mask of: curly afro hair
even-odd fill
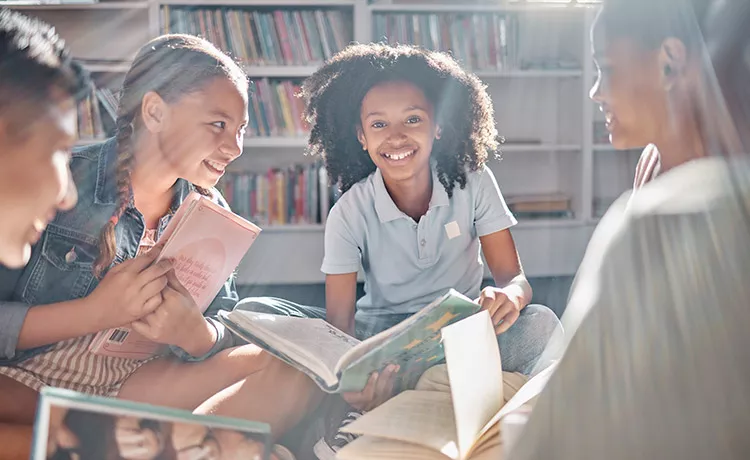
[[[483,167],[489,155],[497,152],[498,144],[491,100],[482,82],[475,76],[467,72],[448,54],[411,46],[374,43],[351,45],[338,53],[303,83],[301,94],[306,103],[305,118],[310,125],[309,154],[323,156],[331,183],[339,183],[342,193],[375,171],[376,167],[367,152],[363,151],[357,137],[357,128],[360,122],[360,108],[363,98],[372,87],[387,81],[406,81],[421,89],[434,108],[436,120],[442,131],[440,139],[434,142],[431,157],[435,163],[438,177],[450,198],[457,182],[462,190],[466,184],[466,171],[475,171]]]

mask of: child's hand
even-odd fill
[[[172,269],[166,274],[168,282],[162,293],[163,300],[153,312],[133,322],[130,326],[138,333],[151,340],[159,343],[178,346],[193,356],[201,356],[210,350],[216,340],[216,333],[214,329],[203,317],[191,295],[179,281]]]
[[[397,365],[389,365],[380,373],[374,372],[370,377],[366,386],[361,392],[345,393],[342,396],[351,406],[361,411],[369,411],[382,404],[392,397],[396,375],[401,367]]]
[[[115,423],[114,436],[120,457],[128,459],[155,458],[160,454],[163,448],[162,440],[159,433],[151,429],[145,428],[141,428],[138,419],[131,417],[119,417]]]
[[[164,259],[157,264],[153,264],[163,246],[157,246],[147,253],[119,264],[110,269],[95,289],[85,300],[90,303],[92,310],[102,317],[99,320],[102,329],[123,326],[148,314],[155,310],[162,301],[162,291],[167,284],[166,273],[172,269],[172,262]]]
[[[488,311],[492,319],[493,326],[495,327],[495,333],[499,335],[509,329],[516,321],[520,315],[521,303],[521,299],[516,296],[509,296],[499,288],[491,287],[487,287],[482,290],[480,297],[476,301],[484,310]]]

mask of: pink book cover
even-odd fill
[[[190,293],[201,312],[205,312],[214,298],[261,232],[259,227],[196,193],[190,195],[178,210],[160,239],[168,239],[157,261],[166,258],[174,259],[177,278]],[[93,340],[89,351],[101,355],[134,359],[145,359],[163,351],[163,345],[155,343],[126,327],[122,327],[100,332]]]

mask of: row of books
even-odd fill
[[[253,81],[253,96],[250,101],[249,120],[247,135],[251,137],[284,136],[304,136],[309,130],[309,125],[303,121],[304,101],[296,95],[300,92],[300,82],[291,80],[277,80],[261,79]]]
[[[78,132],[80,140],[87,140],[102,139],[114,132],[117,109],[117,100],[113,92],[107,88],[98,88],[92,85],[90,93],[78,104],[77,111]]]
[[[164,33],[185,33],[202,36],[233,56],[249,65],[307,65],[321,63],[346,46],[352,39],[352,23],[351,16],[338,9],[255,10],[232,8],[201,8],[162,6],[161,15],[161,28]]]
[[[506,203],[511,211],[518,220],[561,219],[570,219],[574,218],[574,214],[571,208],[571,200],[570,196],[560,193],[546,194],[512,195],[506,197]]]
[[[392,44],[399,43],[416,45],[434,50],[450,52],[465,66],[474,70],[505,70],[518,68],[518,18],[513,14],[498,13],[466,14],[440,13],[442,14],[375,14],[374,19],[374,36],[378,41],[383,39]]]
[[[290,166],[282,169],[271,169],[264,173],[229,173],[222,179],[218,187],[234,212],[242,217],[262,226],[267,225],[319,224],[325,223],[328,212],[340,195],[338,188],[329,183],[326,169],[318,162],[310,164]]]

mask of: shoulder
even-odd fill
[[[331,210],[331,215],[337,215],[342,217],[351,218],[358,214],[365,214],[370,210],[374,210],[375,204],[375,172],[367,177],[356,183],[348,190],[342,194],[336,202]]]
[[[467,178],[467,187],[471,187],[477,189],[485,187],[494,187],[496,184],[496,179],[491,169],[485,163],[476,170],[468,170],[466,174]]]

